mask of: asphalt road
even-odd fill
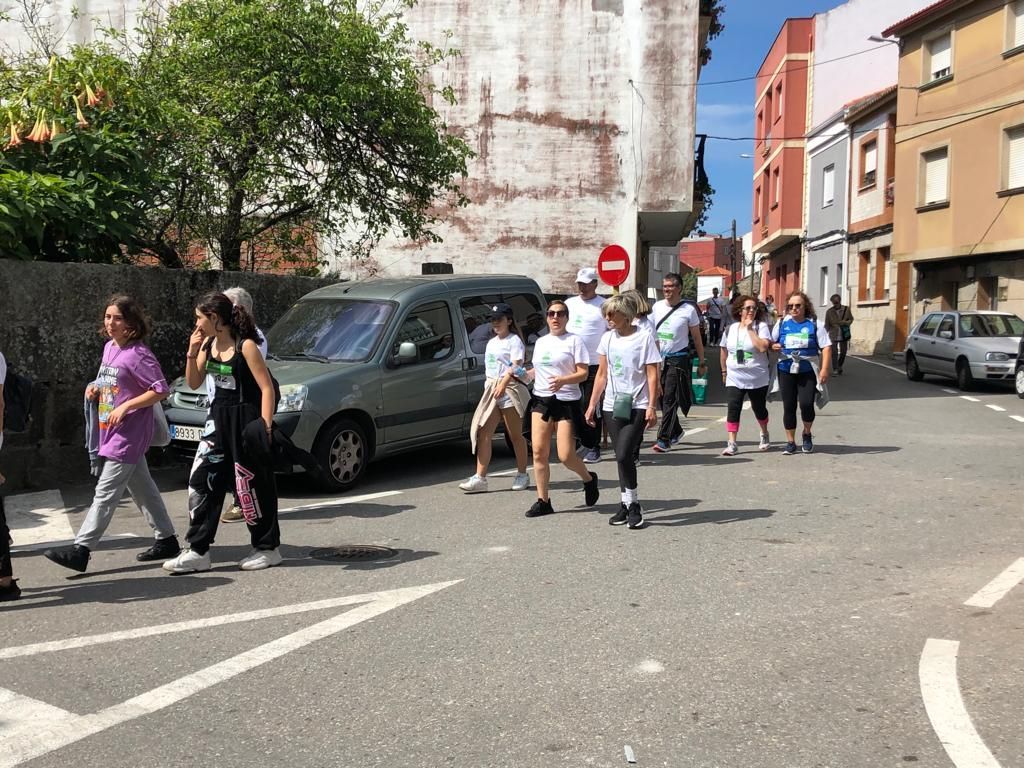
[[[332,500],[306,490],[300,479],[281,480],[284,566],[263,572],[240,572],[233,563],[247,552],[244,526],[222,525],[211,573],[175,577],[133,560],[148,530],[133,506],[122,508],[88,574],[74,577],[30,551],[14,559],[26,598],[0,608],[0,766],[549,766],[625,766],[627,744],[639,766],[980,766],[1024,765],[1024,666],[1019,652],[1024,596],[1011,567],[1024,556],[1021,459],[1024,447],[1024,402],[1005,389],[989,388],[966,399],[938,379],[916,384],[876,364],[850,359],[815,427],[815,454],[782,456],[781,406],[771,405],[773,450],[756,452],[756,422],[745,412],[738,457],[723,458],[724,412],[718,387],[691,414],[684,443],[665,456],[644,449],[639,488],[649,526],[637,532],[606,525],[619,499],[611,461],[596,466],[604,496],[597,509],[584,509],[577,481],[559,466],[553,469],[553,517],[525,519],[533,494],[508,490],[512,476],[491,477],[491,494],[466,496],[455,485],[473,470],[467,444],[435,449],[378,463],[357,492]],[[396,558],[351,562],[315,559],[315,549],[350,544],[394,547]],[[160,472],[168,504],[183,531],[187,517],[181,470]],[[62,495],[75,528],[91,489],[69,487]],[[511,470],[509,454],[500,446],[492,471]],[[971,597],[1009,568],[986,596]]]

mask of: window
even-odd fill
[[[954,319],[952,315],[944,315],[938,327],[936,335],[941,336],[944,334],[948,334],[948,338],[953,338],[954,334]]]
[[[454,350],[453,330],[449,308],[446,302],[440,301],[420,305],[412,310],[404,321],[395,338],[391,353],[396,356],[401,345],[406,342],[413,343],[417,349],[417,356],[413,363],[425,363],[442,360],[451,356]]]
[[[882,247],[877,250],[875,254],[873,275],[874,281],[873,299],[877,301],[889,301],[890,269],[891,260],[889,247]]]
[[[878,155],[878,145],[877,140],[871,140],[861,145],[861,165],[862,173],[860,185],[862,187],[875,186],[876,178]]]
[[[919,335],[933,336],[938,325],[942,315],[938,313],[932,313],[925,317],[917,331]]]
[[[780,81],[775,88],[775,121],[779,120],[782,116],[782,93],[783,85]]]
[[[870,297],[869,287],[870,283],[871,257],[870,251],[861,251],[858,255],[858,301],[868,301]]]
[[[925,59],[926,63],[925,83],[933,82],[946,77],[952,74],[951,42],[951,33],[948,32],[927,42]]]
[[[493,334],[490,323],[490,307],[499,302],[507,303],[512,308],[514,321],[529,345],[539,336],[547,332],[547,326],[537,298],[531,294],[517,293],[515,294],[497,294],[460,298],[460,306],[462,321],[468,335],[470,349],[476,355],[484,354],[487,343]],[[656,257],[653,264],[656,269],[660,262]]]
[[[824,167],[823,180],[822,207],[826,207],[830,205],[834,202],[835,176],[835,167],[834,164]]]
[[[922,154],[921,205],[926,206],[948,201],[948,147],[943,147]]]
[[[1007,43],[1006,47],[1008,51],[1019,47],[1024,46],[1024,0],[1017,0],[1008,6],[1008,14]]]
[[[1004,130],[1004,150],[1006,161],[1003,183],[1003,188],[1008,190],[1024,188],[1024,125]]]
[[[775,168],[772,173],[773,179],[773,207],[779,204],[781,196],[780,168]]]
[[[820,267],[819,285],[820,305],[825,307],[829,302],[828,300],[829,296],[828,271],[827,266]]]
[[[762,201],[761,199],[762,191],[760,186],[755,187],[754,224],[759,223],[761,216]]]
[[[763,110],[758,112],[757,119],[757,128],[756,135],[758,139],[764,139],[764,114]]]

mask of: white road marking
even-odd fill
[[[509,470],[499,472],[488,473],[488,477],[493,477],[510,476],[514,475],[518,473],[518,469],[513,469]],[[533,472],[533,465],[527,467],[527,473]]]
[[[14,544],[11,549],[11,553],[38,551],[54,547],[68,546],[74,543],[74,538],[41,542],[21,545],[21,535],[15,535],[12,531],[12,538],[14,538]],[[102,541],[114,540],[133,539],[148,539],[153,537],[151,535],[143,536],[131,533],[123,533],[119,534],[103,534]]]
[[[75,538],[75,532],[66,513],[63,498],[59,491],[51,490],[10,496],[5,498],[5,508],[8,524],[12,532],[12,536],[19,546],[36,544],[50,546],[57,542]]]
[[[960,395],[960,398],[970,402],[981,402],[980,399],[973,397],[965,395]]]
[[[510,551],[510,546],[493,546],[487,548],[487,551],[494,553],[502,553]]]
[[[331,507],[359,503],[392,496],[401,495],[402,491],[386,491],[347,497],[339,497],[332,499],[314,503],[279,509],[279,514],[283,514]]]
[[[684,437],[688,437],[708,430],[708,428],[702,427],[697,427],[699,428],[687,429],[685,431]]]
[[[1015,415],[1011,415],[1010,418],[1021,423],[1024,423],[1024,416]]]
[[[634,669],[638,672],[646,674],[655,674],[664,672],[665,668],[663,664],[655,660],[645,660],[637,665]]]
[[[986,407],[992,410],[999,412],[1004,412],[1007,410],[997,405],[989,404],[987,404]]]
[[[853,359],[890,370],[900,374],[905,374],[905,370],[883,363],[857,356],[850,355],[847,359]]]
[[[964,603],[967,606],[983,608],[991,608],[1015,586],[1024,579],[1024,558],[1020,558],[1009,566]]]
[[[946,388],[942,389],[943,392],[948,394],[955,395],[956,395],[960,393],[956,390],[950,389],[944,389]]]
[[[121,724],[158,711],[202,691],[320,640],[410,602],[458,583],[452,581],[341,598],[365,604],[247,651],[92,714],[78,715],[0,688],[0,768],[10,768]],[[9,709],[12,705],[34,716],[31,728],[25,728],[21,715],[16,723]]]
[[[949,757],[957,768],[1000,768],[1000,765],[979,736],[964,705],[957,678],[957,657],[959,642],[947,640],[929,638],[926,642],[919,663],[919,674],[921,691],[924,704],[933,728]]]

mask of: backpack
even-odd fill
[[[27,431],[31,420],[32,392],[33,384],[32,380],[8,367],[3,389],[4,405],[4,431],[23,432]]]

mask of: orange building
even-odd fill
[[[999,309],[1024,315],[1024,0],[941,0],[890,27],[884,34],[899,37],[900,54],[895,163],[895,199],[892,259],[899,264],[908,263],[914,266],[913,317],[932,309]]]
[[[691,237],[680,240],[678,245],[680,264],[684,263],[699,271],[717,267],[729,268],[733,244],[732,238],[705,236],[707,237]]]
[[[805,173],[805,135],[808,129],[808,69],[813,49],[814,18],[790,18],[783,24],[756,77],[754,173],[753,180],[754,195],[752,252],[764,254],[761,294],[779,298],[800,287],[801,239],[804,230],[803,217]]]

